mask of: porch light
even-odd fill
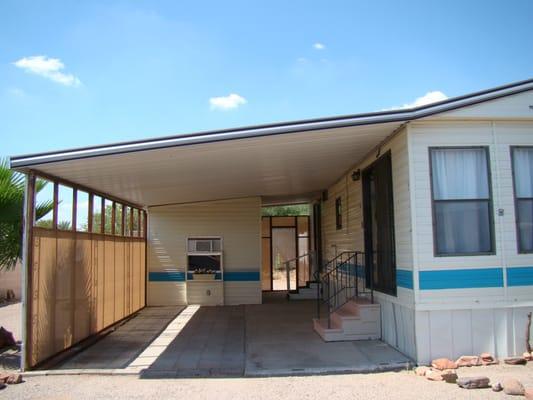
[[[361,176],[361,172],[360,169],[357,169],[355,172],[354,170],[351,176],[352,181],[359,181]]]

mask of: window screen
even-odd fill
[[[525,253],[533,252],[533,147],[523,148],[512,148],[513,171],[516,206],[516,216],[518,243],[518,252]]]
[[[431,158],[432,187],[434,218],[434,231],[435,251],[436,255],[471,255],[493,252],[491,197],[490,192],[487,148],[439,148],[430,150]]]

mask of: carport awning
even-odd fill
[[[309,194],[318,192],[326,188],[395,130],[401,123],[386,123],[376,125],[307,131],[288,134],[256,137],[151,149],[128,148],[119,153],[97,155],[92,152],[78,151],[78,158],[59,160],[46,160],[19,169],[40,172],[56,177],[144,206],[255,196],[270,198],[292,198],[296,196],[304,201]]]
[[[274,202],[278,199],[305,199],[329,186],[406,122],[532,89],[533,80],[528,80],[416,108],[312,120],[300,121],[176,136],[54,152],[11,157],[11,167],[22,172],[35,171],[143,206],[234,198],[261,195],[266,202]]]

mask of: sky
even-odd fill
[[[418,105],[533,77],[533,1],[326,1],[111,1],[49,1],[0,0],[0,157],[255,124],[357,113]]]

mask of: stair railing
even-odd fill
[[[290,259],[284,262],[285,269],[286,275],[286,285],[288,293],[291,289],[290,287],[291,275],[290,277],[291,268],[291,264],[295,263],[295,269],[299,269],[296,275],[296,282],[295,289],[298,289],[299,285],[298,278],[302,276],[305,282],[309,281],[314,276],[313,271],[316,271],[316,254],[313,250],[297,257]],[[302,259],[307,259],[307,264],[299,262]]]
[[[367,271],[365,271],[364,262],[365,262],[364,253],[359,251],[345,251],[326,263],[323,272],[316,275],[318,283],[317,288],[317,318],[320,319],[320,313],[321,303],[326,305],[328,324],[328,328],[331,328],[331,315],[333,313],[352,299],[364,294],[365,296],[369,294],[371,303],[373,303],[373,290],[372,273],[369,271],[370,282],[366,282]]]

